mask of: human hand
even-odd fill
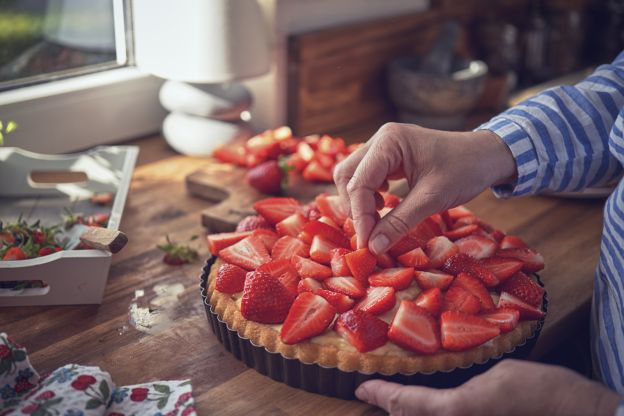
[[[418,386],[405,386],[380,380],[373,380],[363,383],[356,391],[356,396],[361,400],[384,409],[391,415],[440,415],[451,416],[492,415],[497,414],[513,416],[538,415],[613,415],[622,397],[600,384],[585,378],[570,370],[562,367],[508,359],[501,362],[485,373],[475,377],[457,388],[445,389],[436,389]]]
[[[469,201],[489,186],[512,180],[516,172],[515,162],[507,145],[495,134],[486,130],[471,132],[448,132],[428,129],[414,125],[389,123],[381,127],[366,144],[335,167],[334,180],[343,204],[349,208],[358,238],[358,247],[368,247],[376,254],[383,253],[411,229],[427,216]],[[402,173],[407,180],[410,192],[398,206],[377,222],[374,194],[397,172]]]

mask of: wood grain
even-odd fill
[[[117,384],[130,384],[161,379],[191,379],[200,415],[276,414],[281,415],[321,414],[345,416],[377,413],[374,409],[356,401],[349,402],[308,393],[280,384],[249,369],[224,350],[210,330],[199,294],[200,261],[179,268],[162,264],[162,254],[155,247],[168,233],[173,240],[183,240],[201,232],[200,215],[209,203],[188,194],[184,184],[185,176],[207,163],[206,159],[180,156],[168,149],[160,137],[138,140],[142,151],[120,227],[130,236],[127,246],[114,257],[103,303],[98,306],[22,307],[0,308],[0,327],[28,348],[32,364],[43,373],[70,362],[100,366],[111,374]],[[539,358],[575,333],[575,326],[588,319],[587,311],[592,291],[593,273],[598,256],[603,201],[578,201],[548,197],[533,197],[497,201],[488,190],[467,205],[477,214],[497,227],[521,237],[544,254],[547,267],[542,273],[551,301],[546,324],[534,351],[534,357]],[[208,256],[205,244],[196,244],[202,260]]]

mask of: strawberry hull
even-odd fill
[[[355,399],[354,391],[362,383],[371,379],[383,379],[403,384],[421,385],[439,388],[455,387],[473,377],[486,371],[502,359],[509,358],[527,358],[536,342],[543,324],[543,319],[538,321],[537,328],[531,337],[527,338],[524,343],[497,358],[492,358],[482,363],[477,363],[465,368],[459,368],[446,372],[383,375],[379,373],[345,372],[333,367],[325,367],[318,364],[307,364],[295,359],[289,359],[280,354],[267,351],[264,347],[255,345],[249,340],[241,336],[235,331],[230,329],[211,307],[207,294],[207,281],[210,270],[216,259],[212,257],[207,262],[202,271],[200,286],[202,298],[210,327],[217,338],[229,352],[248,366],[276,381],[314,393],[345,399]],[[545,293],[542,308],[546,313],[548,305],[547,294]],[[543,286],[541,282],[538,277],[539,284]]]

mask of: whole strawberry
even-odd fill
[[[284,321],[295,298],[295,294],[291,293],[277,278],[268,273],[256,271],[248,274],[244,283],[243,294],[240,307],[241,313],[246,319],[262,323],[271,324],[278,324]]]
[[[281,161],[271,160],[262,163],[255,167],[249,170],[246,177],[249,184],[261,192],[272,195],[276,195],[280,194],[287,178],[286,169],[285,165]]]
[[[238,224],[235,231],[237,232],[252,231],[256,229],[272,229],[272,227],[265,218],[258,215],[251,215],[242,219]]]

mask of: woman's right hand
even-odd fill
[[[358,247],[368,247],[376,254],[381,254],[427,216],[469,201],[491,185],[513,182],[516,172],[515,161],[507,145],[495,134],[486,130],[470,132],[450,132],[434,130],[408,124],[388,123],[381,127],[367,143],[335,167],[334,178],[340,197],[350,211],[358,238]],[[407,180],[410,191],[401,203],[377,222],[374,194],[392,176],[403,175]]]

